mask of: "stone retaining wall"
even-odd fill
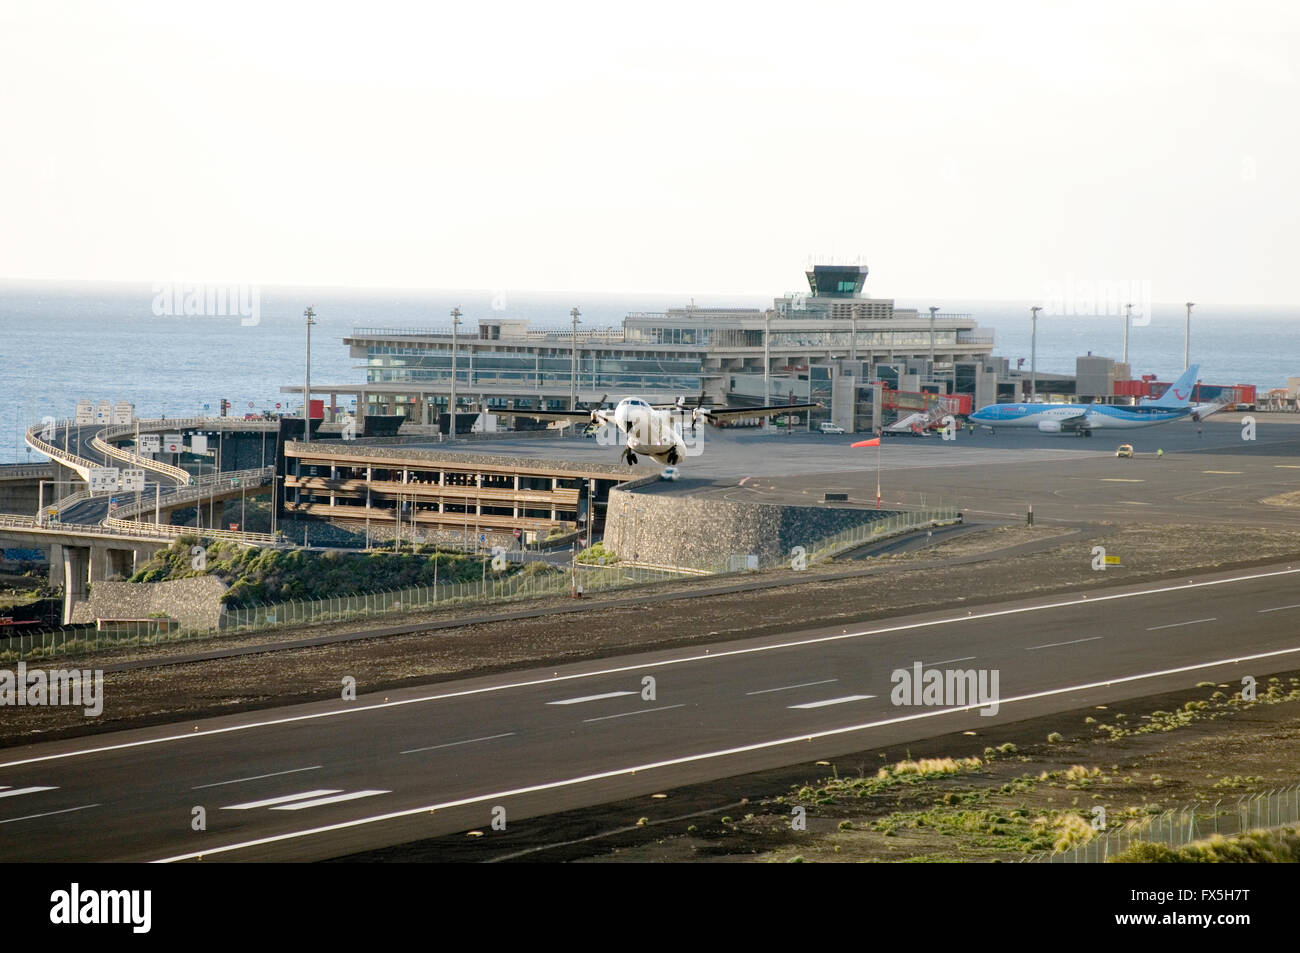
[[[611,489],[603,543],[621,558],[645,563],[703,569],[725,569],[730,555],[756,555],[763,564],[786,558],[795,546],[810,548],[819,540],[836,533],[896,515],[896,511],[852,508],[749,503],[658,493],[637,493],[639,481]]]
[[[227,590],[225,583],[213,576],[198,576],[190,578],[152,583],[139,583],[100,581],[92,583],[89,598],[74,605],[70,622],[74,624],[92,623],[99,619],[148,619],[160,613],[169,618],[178,620],[183,628],[200,630],[221,625],[221,598]]]

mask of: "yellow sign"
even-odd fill
[[[1107,555],[1105,558],[1106,565],[1121,565],[1121,557],[1111,555]]]

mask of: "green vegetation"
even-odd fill
[[[408,547],[399,552],[350,553],[327,551],[252,549],[229,542],[218,541],[207,544],[204,570],[193,569],[190,551],[201,537],[185,536],[159,552],[131,578],[131,582],[156,582],[208,575],[216,576],[231,587],[222,600],[231,609],[289,600],[313,600],[399,588],[434,585],[436,575],[438,584],[477,581],[482,577],[484,557],[439,551],[430,546]],[[518,564],[511,564],[501,572],[488,574],[498,577],[519,571]],[[531,569],[530,573],[548,571]]]
[[[1144,842],[1138,843],[1108,860],[1112,863],[1300,863],[1300,831],[1288,827],[1275,830],[1256,830],[1230,837],[1217,835],[1176,848]]]
[[[611,550],[606,548],[603,543],[595,543],[595,544],[579,552],[576,557],[577,563],[606,565],[618,562],[620,558]]]

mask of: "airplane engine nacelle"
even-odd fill
[[[1058,433],[1062,432],[1062,427],[1059,421],[1049,420],[1043,420],[1038,423],[1038,428],[1041,432],[1048,433]]]

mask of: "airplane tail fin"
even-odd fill
[[[1172,408],[1178,408],[1190,406],[1199,370],[1199,365],[1193,364],[1158,398],[1149,402],[1146,406]]]

